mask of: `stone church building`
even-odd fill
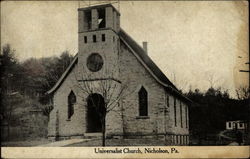
[[[134,41],[125,31],[120,28],[120,13],[109,3],[104,5],[94,6],[78,9],[78,52],[69,66],[55,85],[47,93],[53,95],[53,109],[50,114],[50,119],[48,127],[48,137],[51,139],[61,139],[79,137],[86,137],[100,134],[102,129],[102,125],[100,121],[100,114],[94,106],[103,107],[104,103],[109,103],[110,110],[107,114],[105,124],[107,137],[140,138],[150,138],[155,137],[167,140],[170,144],[177,145],[185,145],[189,143],[189,106],[191,101],[180,93],[177,89],[151,59],[147,54],[146,46],[143,48]]]

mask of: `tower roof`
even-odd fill
[[[118,14],[120,17],[120,12],[111,4],[101,4],[103,5],[98,5],[81,8],[78,8],[78,11],[82,11],[94,9],[106,8],[107,7],[112,7]]]

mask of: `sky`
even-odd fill
[[[211,87],[220,87],[224,90],[228,90],[231,96],[235,97],[235,89],[239,87],[248,85],[249,78],[248,73],[239,72],[240,69],[250,69],[245,64],[249,59],[248,43],[249,39],[248,34],[248,3],[244,2],[222,1],[148,1],[120,1],[120,4],[113,4],[121,12],[121,27],[141,45],[143,41],[148,41],[148,53],[151,58],[174,84],[179,88],[185,91],[197,88],[204,91]],[[1,1],[1,47],[8,42],[16,51],[17,57],[22,61],[31,57],[39,58],[60,55],[63,51],[67,50],[74,55],[78,52],[78,19],[77,11],[78,7],[86,7],[88,1],[19,1]]]

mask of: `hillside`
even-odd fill
[[[21,95],[20,93],[15,93],[8,97],[4,97],[3,104],[8,104],[8,107],[6,107],[4,115],[5,117],[3,121],[2,119],[1,126],[1,137],[2,141],[7,141],[5,140],[14,141],[32,139],[46,138],[47,134],[47,131],[48,117],[44,115],[44,114],[42,110],[42,106],[38,101],[37,103],[37,99],[31,99],[30,97]]]

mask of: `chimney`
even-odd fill
[[[143,44],[143,48],[146,53],[148,54],[147,47],[147,42],[144,41],[142,44]]]

